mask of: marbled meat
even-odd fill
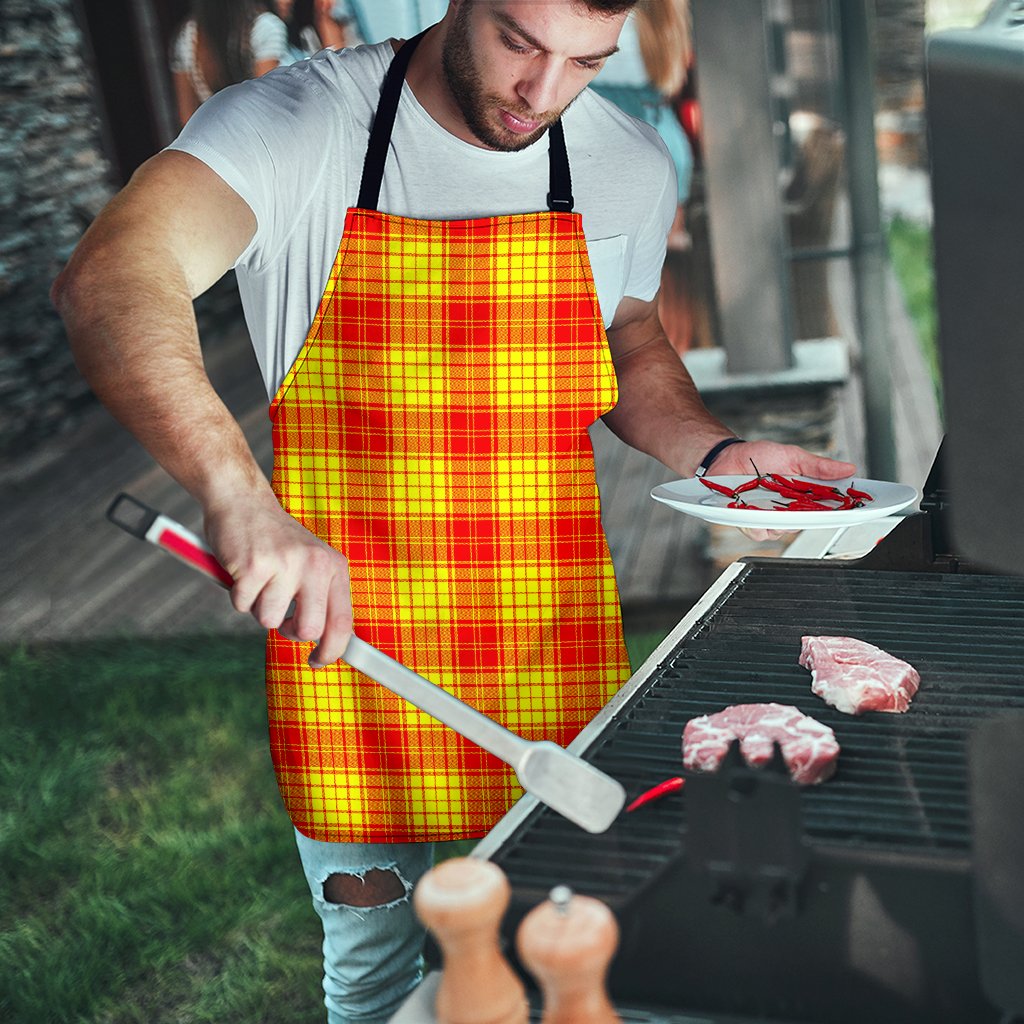
[[[741,752],[748,764],[760,768],[769,762],[773,753],[773,742],[778,741],[791,778],[799,784],[817,784],[834,774],[840,749],[832,730],[791,706],[773,703],[732,705],[719,712],[690,720],[683,729],[683,762],[685,768],[697,771],[716,771],[734,738],[739,739]]]
[[[906,711],[919,686],[920,676],[911,665],[868,643],[849,637],[827,636],[803,636],[799,664],[812,672],[811,691],[843,713],[857,715],[870,711],[898,713]]]

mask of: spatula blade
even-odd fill
[[[605,832],[616,818],[625,804],[626,794],[622,784],[549,740],[530,743],[515,765],[519,780],[526,791],[592,835]]]

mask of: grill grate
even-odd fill
[[[814,847],[840,848],[859,856],[897,853],[966,862],[971,847],[964,743],[972,725],[1003,710],[1024,709],[1024,580],[994,576],[879,571],[774,561],[747,564],[715,605],[640,686],[586,753],[587,760],[622,782],[631,798],[662,779],[681,773],[681,733],[686,720],[737,703],[774,701],[793,705],[834,729],[842,748],[837,775],[824,784],[801,791],[804,829]],[[685,791],[621,817],[605,835],[587,837],[554,813],[539,808],[491,858],[507,872],[514,887],[542,890],[561,881],[606,900],[628,894],[648,881],[678,849],[678,831],[685,826]],[[810,692],[810,674],[797,664],[802,634],[855,636],[912,663],[922,675],[921,689],[906,715],[872,714],[856,718],[838,713]]]

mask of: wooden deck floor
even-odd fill
[[[2,585],[0,592],[0,641],[10,642],[115,636],[261,632],[254,622],[233,612],[225,594],[201,577],[107,523],[104,511],[119,491],[128,491],[197,530],[200,525],[195,504],[102,409],[96,409],[76,433],[46,444],[28,460],[0,471],[6,500],[0,510]],[[715,570],[707,563],[702,525],[649,499],[650,487],[671,477],[661,464],[623,445],[601,424],[593,432],[605,523],[628,623],[653,628],[674,624],[710,582]],[[888,296],[893,348],[894,397],[901,480],[922,483],[940,437],[934,396],[897,288],[891,285]],[[212,380],[244,427],[262,465],[269,471],[271,454],[265,395],[243,325],[239,324],[205,352]],[[863,460],[863,425],[856,371],[841,401],[841,429],[846,457]],[[837,279],[837,315],[849,323],[848,283]]]

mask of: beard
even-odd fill
[[[480,72],[474,60],[469,39],[468,21],[471,4],[466,1],[458,10],[445,40],[442,53],[442,66],[447,86],[471,132],[489,148],[509,152],[524,149],[540,138],[561,113],[539,115],[520,103],[510,103],[498,94],[486,92]],[[536,130],[527,134],[515,133],[495,120],[493,114],[499,108],[504,109],[514,116],[526,121],[542,121]]]

